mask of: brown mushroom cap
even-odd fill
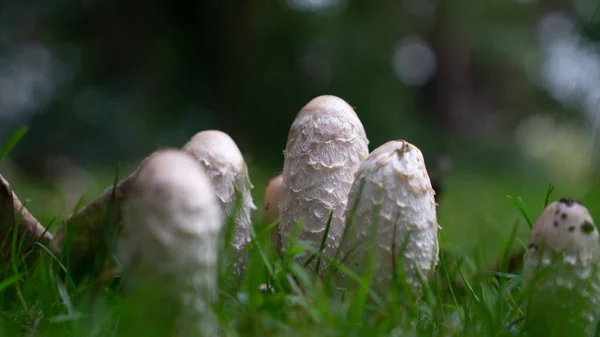
[[[281,186],[283,182],[283,176],[280,174],[270,180],[268,184],[265,189],[264,196],[264,203],[263,201],[264,209],[264,219],[266,220],[267,224],[271,224],[279,218],[279,211],[278,207],[281,193]],[[274,247],[279,254],[281,251],[281,242],[279,230],[279,223],[271,231],[271,237]]]

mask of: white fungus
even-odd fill
[[[280,174],[271,179],[265,189],[263,206],[264,204],[264,219],[268,225],[279,219],[279,203],[281,191],[281,187],[283,182],[283,176]],[[274,248],[279,253],[281,253],[281,240],[279,230],[279,223],[270,232]]]
[[[303,226],[297,239],[311,243],[317,250],[324,236],[329,216],[332,212],[332,220],[324,251],[325,256],[333,257],[339,245],[344,226],[344,213],[347,201],[347,197],[360,162],[368,155],[368,141],[362,124],[355,112],[343,99],[334,96],[324,95],[313,99],[301,109],[290,129],[284,156],[283,183],[281,189],[281,197],[279,205],[281,238],[283,246],[287,245],[290,233],[297,222],[302,221]],[[310,253],[298,259],[301,264],[307,259]]]
[[[251,194],[252,185],[248,174],[247,166],[239,149],[231,137],[224,132],[213,130],[198,132],[183,146],[183,150],[193,155],[205,169],[211,180],[226,220],[235,214],[235,226],[232,240],[233,256],[238,256],[250,240],[251,213],[256,207],[253,202]],[[239,277],[245,265],[246,254],[235,263],[234,274]],[[241,197],[240,201],[236,200],[236,192]]]
[[[133,293],[144,286],[152,285],[150,294],[161,293],[161,303],[145,303],[142,310],[149,310],[148,316],[157,308],[169,307],[179,314],[174,319],[176,334],[182,336],[195,335],[199,332],[210,337],[218,333],[218,326],[210,306],[217,294],[217,274],[218,234],[222,225],[222,213],[209,179],[203,168],[188,154],[179,150],[162,150],[147,159],[139,168],[123,205],[123,231],[118,246],[126,292]]]
[[[437,237],[438,226],[434,193],[421,151],[415,146],[403,140],[387,142],[373,151],[361,165],[349,195],[346,213],[348,229],[343,244],[344,262],[357,271],[362,273],[370,251],[374,249],[373,244],[377,246],[376,256],[372,262],[375,268],[374,285],[383,292],[392,280],[395,268],[403,268],[407,283],[411,289],[418,290],[421,283],[418,273],[417,267],[425,277],[429,276],[437,265],[439,248]]]
[[[526,330],[532,336],[566,335],[581,336],[594,336],[600,315],[600,273],[598,269],[600,258],[600,250],[599,233],[588,210],[578,200],[562,199],[548,205],[534,224],[529,236],[524,261],[524,285],[531,289],[527,303],[526,314]]]

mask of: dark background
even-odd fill
[[[507,151],[515,146],[514,128],[525,115],[543,113],[589,124],[573,104],[559,104],[544,82],[547,45],[562,35],[571,34],[594,38],[587,26],[600,23],[600,14],[592,21],[589,11],[595,11],[594,1],[556,1],[508,0],[504,1],[426,0],[370,1],[332,0],[231,1],[97,1],[7,1],[0,19],[0,134],[4,140],[19,124],[28,123],[31,131],[12,155],[19,165],[35,173],[48,156],[68,156],[81,165],[108,165],[137,158],[162,145],[180,146],[197,130],[220,128],[233,136],[244,152],[252,153],[275,165],[279,164],[288,129],[297,111],[313,97],[327,93],[341,96],[357,109],[374,147],[392,138],[405,138],[419,145],[427,153],[492,147],[494,151]],[[580,40],[581,47],[598,48],[591,40]]]

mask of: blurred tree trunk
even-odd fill
[[[247,143],[247,126],[239,122],[241,115],[249,112],[245,110],[243,79],[248,75],[247,65],[248,49],[251,38],[251,31],[249,25],[249,17],[253,3],[249,0],[244,1],[230,0],[228,6],[222,6],[223,14],[221,43],[223,47],[218,57],[219,61],[218,72],[215,79],[217,113],[219,124],[223,126],[223,130],[231,135],[237,135],[234,139],[239,146]]]
[[[461,17],[454,14],[456,6],[451,0],[441,0],[436,11],[437,15],[433,32],[431,36],[431,41],[437,57],[437,73],[433,85],[433,91],[431,99],[433,103],[431,107],[434,114],[448,132],[471,133],[473,126],[474,102],[475,98],[471,64],[471,46],[463,37],[458,27],[461,26],[454,20]]]

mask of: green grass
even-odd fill
[[[252,242],[247,246],[248,259],[244,276],[238,283],[229,277],[232,262],[236,257],[224,251],[219,264],[219,298],[214,307],[225,336],[517,336],[521,328],[526,290],[521,288],[520,276],[501,272],[485,274],[487,263],[492,259],[506,260],[510,253],[522,245],[529,230],[528,223],[537,216],[547,201],[547,182],[542,178],[473,172],[455,172],[449,177],[446,190],[438,211],[438,220],[442,227],[439,236],[443,249],[436,273],[427,281],[423,280],[423,295],[416,297],[398,282],[387,291],[370,288],[371,271],[368,267],[365,274],[356,274],[342,264],[330,261],[346,278],[346,289],[338,289],[329,275],[317,278],[294,261],[294,254],[301,252],[314,255],[320,265],[326,258],[320,255],[318,248],[311,248],[301,242],[290,242],[281,258],[275,252],[267,232],[274,226],[261,219],[262,192],[272,172],[255,165],[249,165],[255,187],[253,191],[258,210],[255,214]],[[91,278],[75,284],[60,260],[39,246],[42,258],[34,265],[19,265],[0,276],[0,336],[165,336],[164,316],[140,317],[135,308],[143,308],[154,299],[155,292],[127,300],[122,296],[120,281],[100,283]],[[17,179],[11,182],[20,198],[31,200],[27,208],[46,225],[53,218],[63,219],[66,211],[51,210],[44,201],[59,197],[52,189],[39,188],[36,184]],[[581,199],[589,207],[600,199],[600,189],[594,185],[585,191],[568,186],[556,186],[549,201],[565,196]],[[104,185],[90,191],[91,196],[99,192],[114,179],[114,173],[97,173]],[[231,220],[222,235],[231,235]],[[592,215],[598,218],[600,209],[590,208]],[[267,292],[259,289],[261,284],[267,285]]]

